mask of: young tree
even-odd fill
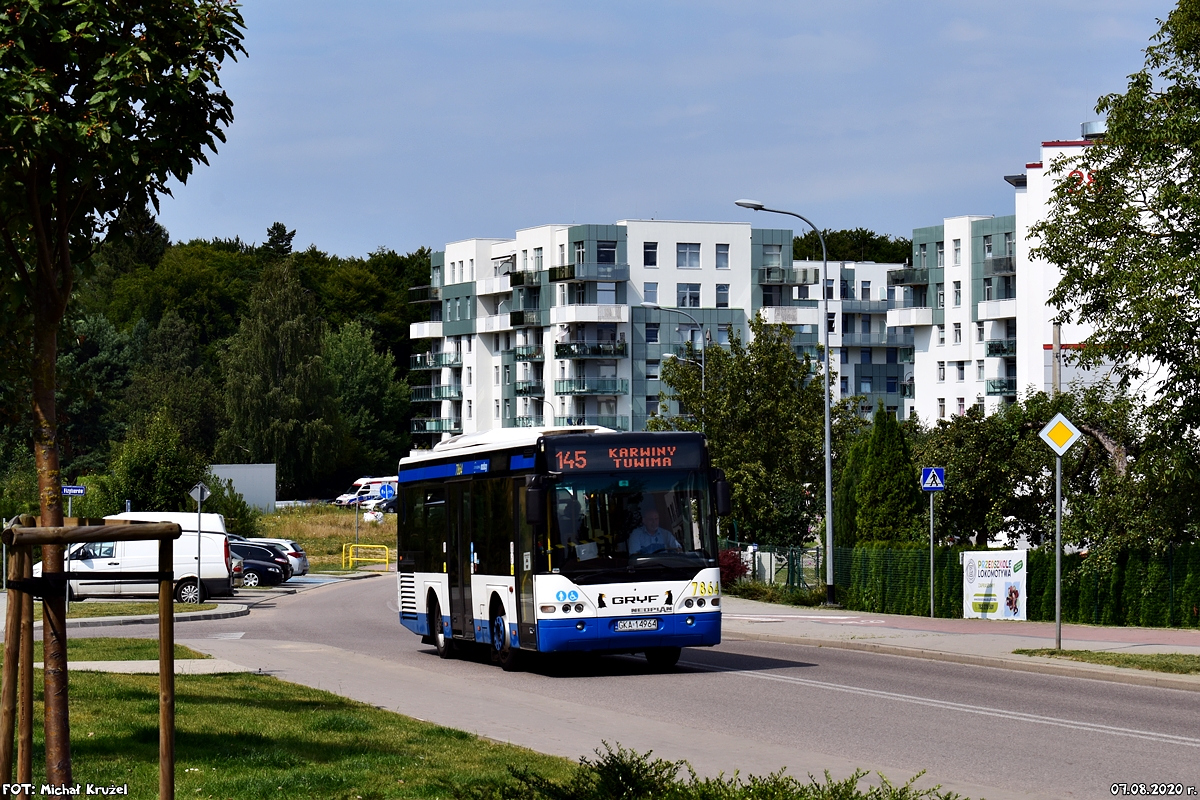
[[[861,477],[856,493],[858,508],[856,520],[857,538],[861,541],[881,541],[907,538],[920,511],[920,489],[908,445],[894,416],[880,407],[875,415]]]
[[[869,437],[859,435],[851,444],[844,459],[834,494],[834,530],[835,546],[851,548],[857,540],[857,515],[858,511],[857,492],[862,479],[869,446]]]

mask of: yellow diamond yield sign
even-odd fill
[[[1052,418],[1049,422],[1041,431],[1039,436],[1044,441],[1060,456],[1064,455],[1070,447],[1082,437],[1081,432],[1061,413]]]

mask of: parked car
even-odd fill
[[[263,547],[234,542],[230,546],[232,551],[236,553],[243,559],[243,581],[246,588],[277,585],[284,582],[285,568],[275,561],[275,552]]]
[[[232,581],[235,588],[240,588],[244,586],[244,559],[237,555],[231,552],[230,558],[231,564]]]
[[[234,542],[230,544],[232,550],[248,560],[258,560],[273,563],[280,567],[285,582],[293,575],[290,561],[279,546],[265,543]]]
[[[384,513],[397,513],[398,503],[398,496],[393,496],[392,498],[385,500],[377,505],[376,505],[374,510]]]
[[[292,566],[294,575],[306,575],[309,571],[309,564],[306,553],[299,543],[294,540],[262,537],[257,537],[245,540],[249,543],[268,543],[278,545],[282,547]]]

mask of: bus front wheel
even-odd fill
[[[672,669],[677,663],[681,654],[681,647],[657,647],[655,648],[648,648],[645,653],[648,662],[652,669],[656,671],[667,671]]]
[[[439,603],[436,597],[430,597],[428,617],[429,630],[437,653],[440,658],[446,659],[453,657],[453,640],[446,635]]]

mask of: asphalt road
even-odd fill
[[[651,674],[640,657],[546,659],[522,673],[506,673],[480,659],[441,660],[398,624],[393,575],[318,588],[261,604],[246,618],[178,625],[178,638],[214,655],[411,715],[572,758],[591,753],[603,740],[690,761],[700,773],[764,773],[786,766],[792,774],[831,772],[840,777],[857,767],[882,772],[895,784],[925,770],[920,786],[939,784],[974,798],[1110,798],[1112,783],[1180,783],[1200,793],[1200,693],[1143,687],[810,646],[728,640],[717,648],[686,651],[675,674]],[[156,635],[136,627],[85,630],[71,635]]]

